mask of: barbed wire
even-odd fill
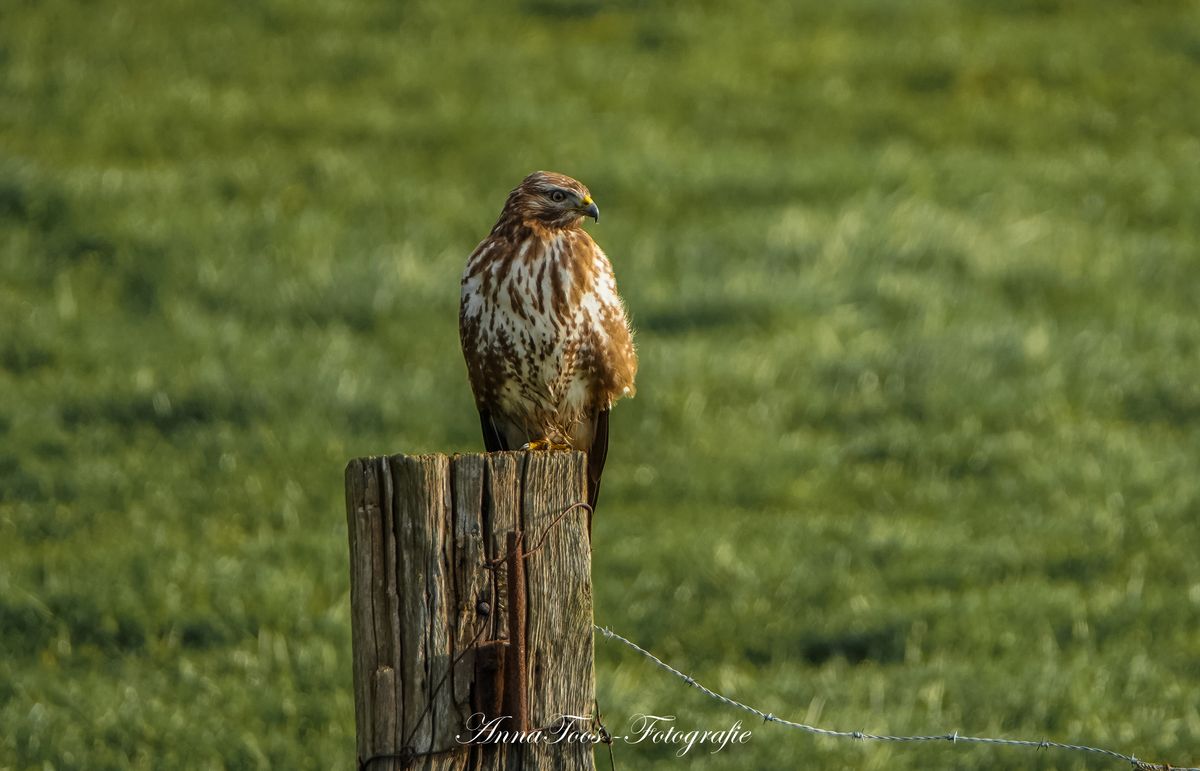
[[[696,679],[673,667],[635,643],[606,627],[592,626],[607,639],[617,641],[640,654],[658,667],[719,702],[755,715],[767,723],[775,723],[824,737],[895,743],[948,742],[952,744],[976,744],[1030,748],[1039,750],[1052,749],[1092,754],[1127,763],[1139,771],[1200,771],[1197,767],[1180,767],[1144,761],[1133,755],[1086,745],[1043,740],[1038,741],[961,735],[957,730],[950,734],[908,736],[877,734],[861,731],[847,731],[830,729],[784,719],[723,695],[699,683]]]

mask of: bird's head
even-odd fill
[[[522,221],[535,221],[547,228],[556,229],[576,226],[584,216],[589,216],[598,222],[599,210],[585,185],[572,178],[555,172],[538,171],[529,175],[510,194],[505,207],[506,214],[514,214]]]

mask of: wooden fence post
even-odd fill
[[[358,767],[362,771],[491,769],[497,771],[594,768],[589,718],[595,716],[590,543],[587,529],[585,456],[580,453],[494,453],[485,455],[369,457],[350,461],[345,472],[350,549],[352,631]]]

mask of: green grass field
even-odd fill
[[[637,329],[642,364],[638,398],[618,407],[595,539],[596,617],[714,687],[781,716],[839,728],[908,733],[953,732],[1088,742],[1175,764],[1200,763],[1200,5],[1187,1],[1035,0],[723,4],[530,0],[474,6],[463,2],[7,2],[0,3],[0,769],[352,768],[354,755],[343,465],[354,455],[481,449],[456,333],[458,281],[465,257],[494,221],[506,192],[533,168],[559,169],[588,183],[605,215],[591,230],[610,255]],[[718,729],[740,718],[755,732],[748,745],[675,759],[672,747],[617,746],[618,769],[1095,769],[1123,766],[1054,751],[840,743],[746,720],[600,639],[597,682],[608,725],[619,732],[635,712],[677,715],[681,727]]]

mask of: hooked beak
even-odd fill
[[[583,205],[584,205],[583,212],[586,216],[592,217],[595,222],[598,222],[599,214],[599,209],[590,196],[586,196],[582,201]]]

